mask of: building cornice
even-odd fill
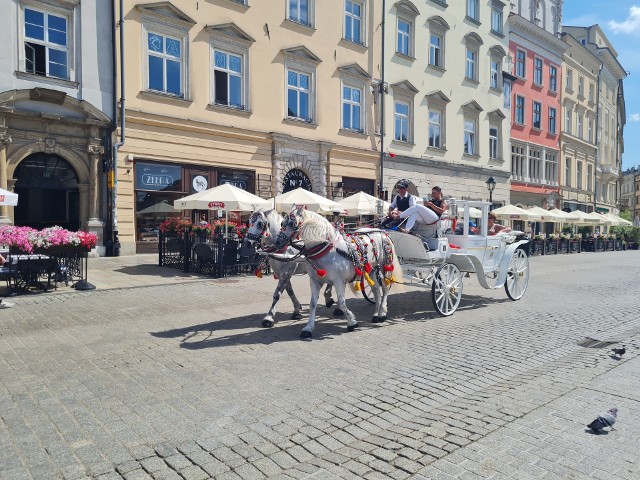
[[[563,54],[568,47],[566,43],[559,38],[542,28],[523,18],[522,16],[513,13],[509,15],[509,30],[510,34],[518,34],[524,38],[533,40],[545,47],[562,58]]]

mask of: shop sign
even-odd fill
[[[220,173],[218,179],[218,185],[229,184],[233,186],[243,190],[247,190],[249,185],[250,176],[248,174],[240,173]]]
[[[313,191],[312,187],[312,183],[310,179],[302,170],[298,169],[291,169],[285,174],[283,182],[283,193],[289,192],[298,188],[302,188],[309,191]]]
[[[607,208],[600,207],[596,207],[596,211],[599,213],[609,213],[609,209]]]
[[[196,175],[192,175],[192,187],[194,192],[198,192],[205,191],[208,187],[208,178],[202,175],[198,174]]]
[[[225,207],[225,202],[215,201],[208,203],[208,208],[211,209],[217,208],[224,209]]]
[[[136,188],[140,190],[148,190],[181,191],[181,181],[182,169],[180,166],[166,165],[161,165],[142,163],[136,163]]]

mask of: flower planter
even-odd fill
[[[580,240],[576,239],[571,239],[573,240],[569,240],[569,253],[580,253],[581,251],[581,244]]]
[[[563,238],[559,240],[558,247],[558,253],[561,254],[568,254],[570,251],[570,240],[565,238]]]
[[[529,246],[530,244],[530,255],[533,256],[539,256],[544,254],[544,240],[537,240],[533,239],[535,240],[530,241]]]
[[[545,249],[545,255],[553,255],[558,254],[558,252],[559,240],[555,239],[548,239],[546,240]]]
[[[604,239],[598,238],[595,243],[595,251],[598,252],[602,252],[606,251],[606,242]]]

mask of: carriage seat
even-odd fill
[[[427,225],[418,223],[412,230],[411,233],[419,236],[426,240],[433,238],[437,238],[441,237],[445,234],[447,230],[451,228],[452,222],[448,217],[445,217],[432,224]]]

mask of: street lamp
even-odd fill
[[[496,181],[491,175],[486,182],[488,190],[489,190],[489,194],[490,210],[493,210],[493,206],[492,195],[495,188],[497,182]]]

